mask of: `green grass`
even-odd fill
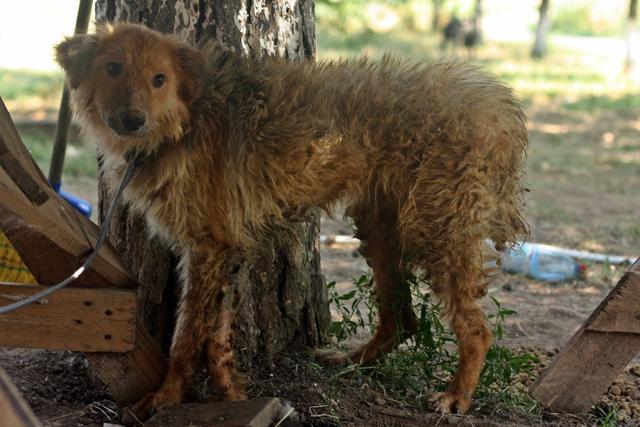
[[[620,13],[620,19],[616,21],[606,20],[596,22],[592,19],[591,6],[588,2],[576,2],[572,4],[551,5],[552,15],[551,31],[557,33],[561,34],[585,36],[618,36],[623,33],[624,27],[623,13]]]
[[[551,36],[549,54],[542,60],[534,60],[529,57],[530,45],[520,42],[488,42],[480,47],[475,62],[481,65],[515,88],[518,94],[530,103],[531,98],[544,96],[548,100],[573,100],[564,102],[571,108],[586,108],[591,104],[600,109],[636,108],[640,102],[628,94],[634,86],[623,78],[611,81],[608,75],[614,67],[622,65],[614,62],[607,52],[589,52],[589,40],[585,39],[576,47],[562,43],[555,43]],[[364,30],[347,33],[340,32],[330,27],[319,26],[317,32],[318,59],[332,59],[365,55],[374,58],[379,58],[387,52],[406,58],[420,58],[433,61],[445,57],[440,48],[440,35],[406,30],[396,30],[383,34]],[[596,61],[598,67],[587,61],[591,53],[604,58],[600,61]],[[465,51],[461,49],[456,53],[460,56],[466,57]],[[597,97],[592,101],[587,101],[593,96]]]
[[[47,72],[27,70],[12,70],[0,69],[0,95],[5,101],[10,100],[15,100],[19,98],[33,97],[46,98],[60,94],[64,79],[62,72]]]
[[[414,277],[405,285],[410,286],[415,310],[418,316],[418,332],[401,346],[400,350],[392,352],[381,361],[370,366],[351,365],[336,371],[332,377],[337,378],[347,375],[357,381],[365,381],[379,388],[387,395],[407,406],[419,407],[421,400],[414,397],[423,393],[444,391],[448,383],[455,373],[458,360],[455,337],[442,322],[442,307],[429,291],[426,283]],[[512,383],[517,374],[530,371],[536,358],[527,354],[517,354],[500,345],[506,318],[515,315],[515,311],[505,308],[493,297],[496,311],[488,316],[495,339],[488,353],[476,395],[476,402],[482,406],[490,407],[491,411],[517,411],[524,414],[538,414],[538,405]],[[370,291],[371,278],[365,275],[354,280],[354,290],[339,296],[333,283],[328,284],[329,298],[339,315],[339,320],[333,322],[330,330],[339,343],[349,336],[361,330],[373,332],[376,326],[377,307]]]
[[[592,416],[596,425],[599,427],[618,427],[617,412],[615,408],[606,408],[596,407]]]
[[[621,96],[591,95],[583,97],[575,101],[565,103],[564,106],[567,110],[579,112],[593,113],[605,111],[620,111],[638,109],[640,108],[640,97],[636,94],[626,94]]]
[[[95,150],[80,141],[76,139],[71,139],[68,144],[65,158],[64,173],[65,177],[78,177],[83,176],[96,178],[97,174],[96,157]],[[25,145],[38,165],[46,175],[48,171],[53,147],[53,134],[37,129],[21,130],[20,135]]]

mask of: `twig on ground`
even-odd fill
[[[288,411],[285,414],[275,425],[275,427],[279,427],[283,421],[289,417],[294,411],[294,409],[293,407],[289,407]]]

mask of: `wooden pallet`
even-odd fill
[[[124,266],[112,247],[106,243],[90,269],[83,273],[71,286],[48,297],[39,303],[0,316],[0,346],[74,350],[84,352],[115,399],[122,404],[132,403],[158,387],[166,371],[166,363],[158,345],[136,321],[137,301],[137,283]],[[51,189],[46,180],[21,141],[5,105],[0,97],[0,227],[38,282],[34,286],[0,283],[0,304],[5,305],[64,279],[76,269],[90,252],[97,239],[99,230],[96,225],[78,213]]]

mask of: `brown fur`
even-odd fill
[[[99,28],[98,34],[67,39],[57,47],[57,59],[66,71],[76,117],[86,134],[95,139],[115,182],[121,177],[124,153],[133,149],[147,154],[125,194],[127,202],[146,215],[152,229],[172,242],[182,257],[181,268],[184,284],[167,377],[161,388],[134,407],[139,416],[182,399],[185,383],[194,371],[199,350],[206,345],[210,375],[226,399],[245,399],[243,383],[233,367],[234,358],[229,339],[232,333],[233,309],[228,260],[232,252],[249,250],[276,223],[303,214],[314,205],[327,209],[342,201],[357,225],[363,253],[372,266],[380,308],[380,324],[371,342],[347,355],[320,353],[319,358],[328,362],[360,361],[370,362],[415,331],[416,321],[405,279],[410,272],[423,275],[446,305],[447,315],[459,340],[460,366],[447,391],[438,400],[443,411],[468,409],[492,336],[476,300],[483,292],[485,253],[482,240],[490,237],[500,248],[527,230],[518,210],[527,137],[522,108],[510,89],[476,68],[460,63],[403,62],[387,56],[378,64],[364,59],[333,63],[291,62],[270,58],[252,61],[216,46],[204,51],[189,47],[176,38],[133,25]],[[148,119],[141,130],[129,135],[119,134],[118,113],[134,110]],[[122,74],[114,78],[106,72],[107,62],[122,63]],[[166,75],[165,85],[156,89],[151,83],[157,72]]]

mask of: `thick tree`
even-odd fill
[[[531,54],[532,58],[542,58],[546,54],[547,48],[547,34],[550,26],[549,7],[549,0],[541,0],[539,11],[539,18],[534,43]]]
[[[315,346],[322,342],[330,320],[324,280],[321,274],[318,243],[319,224],[317,216],[310,221],[295,224],[288,228],[274,230],[273,237],[262,245],[259,252],[239,261],[235,284],[243,297],[236,320],[233,342],[242,367],[247,370],[256,362],[270,359],[283,350],[294,351]],[[96,0],[96,22],[135,22],[163,32],[178,34],[191,43],[213,38],[240,53],[253,56],[278,55],[291,59],[313,58],[315,54],[314,10],[312,0],[288,0],[280,1],[256,0],[228,0],[224,1],[184,0],[165,2],[154,0]],[[172,331],[176,298],[176,262],[169,249],[158,239],[148,237],[144,220],[122,206],[117,213],[110,231],[110,238],[142,286],[140,317],[149,331],[167,350]],[[110,193],[103,181],[100,186],[102,213],[110,200]]]

